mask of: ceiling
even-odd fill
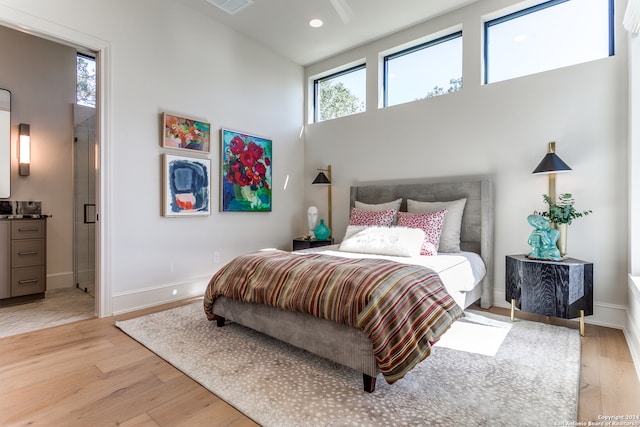
[[[176,0],[230,27],[298,64],[305,66],[366,43],[385,36],[474,2],[478,0],[254,0],[254,3],[240,10],[235,15],[230,15],[204,0]],[[350,10],[345,23],[334,7],[333,3],[346,4]],[[325,24],[319,28],[310,28],[309,21],[313,18],[321,18]]]

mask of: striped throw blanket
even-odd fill
[[[243,301],[264,304],[286,310],[305,313],[362,329],[373,345],[373,351],[380,370],[389,384],[397,381],[431,353],[431,346],[463,312],[446,290],[437,274],[424,267],[397,263],[389,260],[344,258],[314,253],[305,254],[275,250],[258,252],[238,257],[226,265],[213,276],[204,294],[204,309],[209,320],[213,320],[215,316],[212,310],[216,297],[223,296]]]

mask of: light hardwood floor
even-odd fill
[[[110,318],[88,320],[0,339],[0,425],[5,426],[205,426],[256,426],[249,419],[116,328],[113,323],[117,319],[125,319],[176,306],[182,302]],[[582,362],[579,411],[579,421],[596,421],[599,415],[640,415],[640,387],[623,334],[619,330],[587,325],[586,336],[582,338]],[[517,312],[519,317],[578,328],[575,323]],[[500,314],[508,314],[506,310],[495,308],[490,311]]]

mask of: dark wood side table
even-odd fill
[[[320,247],[334,244],[334,239],[332,238],[324,240],[312,239],[297,238],[293,240],[293,251],[312,248]]]
[[[547,261],[530,259],[523,255],[507,255],[506,260],[506,276],[505,297],[506,301],[511,303],[511,320],[515,315],[515,307],[528,312],[561,318],[570,319],[580,317],[580,334],[584,337],[584,315],[593,315],[593,263],[571,258],[567,258],[561,261]]]

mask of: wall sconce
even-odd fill
[[[30,124],[19,124],[19,176],[30,176],[30,153],[31,149],[30,144]]]
[[[318,169],[319,173],[311,184],[322,184],[328,186],[328,226],[332,234],[333,229],[332,226],[332,206],[331,183],[331,164],[325,169]],[[327,172],[326,176],[324,172]]]
[[[555,204],[556,200],[556,173],[572,170],[571,168],[555,154],[555,142],[549,142],[548,147],[548,152],[532,173],[535,174],[548,174],[549,186],[549,191],[548,195]]]

